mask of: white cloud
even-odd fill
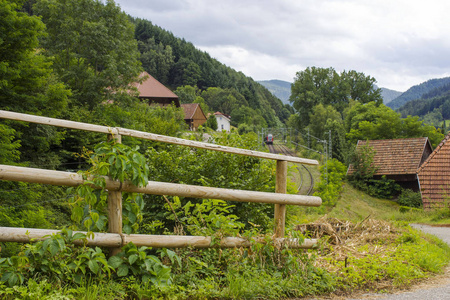
[[[447,15],[450,10],[450,1],[442,0],[419,1],[415,0],[324,0],[320,1],[316,0],[227,0],[217,1],[195,0],[150,0],[117,0],[123,10],[133,16],[143,18],[191,42],[197,47],[206,51],[223,63],[257,80],[273,79],[292,80],[297,72],[309,66],[332,67],[339,71],[353,69],[376,78],[379,86],[403,91],[411,86],[433,78],[443,77],[449,74],[450,61],[447,57],[450,51],[450,19]]]

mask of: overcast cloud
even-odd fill
[[[322,67],[332,67],[338,71],[351,70],[362,72],[375,78],[378,86],[401,91],[432,78],[450,77],[450,0],[369,0],[192,0],[116,0],[123,10],[130,15],[148,20],[157,25],[190,42],[221,62],[257,80],[278,79],[293,82],[297,72],[311,66]]]

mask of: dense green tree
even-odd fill
[[[142,63],[143,68],[150,74],[164,84],[168,84],[169,82],[170,71],[175,63],[173,54],[171,46],[167,45],[165,47],[162,43],[156,44],[154,38],[149,38],[146,42],[138,41],[138,45],[141,55],[140,59]]]
[[[244,96],[234,89],[224,89],[213,87],[214,88],[209,88],[201,94],[202,98],[205,99],[207,105],[214,111],[218,111],[225,114],[233,116],[233,111],[243,105],[248,107],[248,104]]]
[[[438,128],[439,126],[440,128],[443,121],[444,120],[440,109],[439,108],[435,108],[434,110],[428,113],[422,118],[421,118],[424,122],[424,123],[432,125]]]
[[[314,107],[310,116],[310,125],[308,126],[310,134],[321,139],[329,141],[329,135],[331,130],[331,142],[332,146],[331,151],[332,151],[331,156],[338,159],[343,162],[348,162],[349,156],[347,143],[345,137],[344,123],[340,114],[333,106],[329,105],[318,104]]]
[[[12,1],[0,0],[0,7],[0,105],[2,109],[28,113],[41,114],[53,117],[60,115],[67,105],[67,98],[71,93],[52,75],[51,61],[45,58],[38,49],[39,43],[38,38],[44,35],[45,25],[37,18],[18,11],[23,1]]]
[[[402,119],[399,113],[394,112],[393,110],[383,104],[379,105],[374,102],[365,104],[357,103],[351,107],[346,117],[345,124],[347,133],[347,137],[353,144],[358,140],[388,139],[399,138],[428,137],[435,148],[445,136],[433,126],[425,124],[419,120],[418,116],[412,117],[412,116]]]
[[[297,73],[295,81],[291,86],[291,94],[290,101],[299,114],[300,127],[306,127],[310,122],[309,115],[314,106],[319,104],[332,105],[338,112],[342,113],[349,103],[351,99],[363,103],[374,101],[379,104],[382,100],[379,89],[375,89],[374,85],[375,79],[369,76],[353,71],[343,72],[339,74],[332,68],[323,68],[309,67],[305,70]]]
[[[218,123],[216,118],[214,114],[211,114],[208,118],[206,123],[205,126],[212,129],[212,130],[216,131],[218,128]]]
[[[37,14],[41,16],[47,28],[48,35],[43,40],[46,55],[54,58],[54,68],[61,78],[71,89],[77,104],[86,104],[91,108],[105,100],[114,98],[116,90],[127,87],[129,83],[135,81],[141,70],[136,40],[134,38],[134,28],[128,18],[112,0],[107,0],[105,4],[98,0],[38,0],[34,7]]]
[[[177,87],[177,88],[174,92],[179,98],[180,103],[194,103],[194,102],[197,98],[201,96],[201,91],[198,87],[194,86],[186,85],[184,86]]]
[[[183,85],[196,85],[201,77],[201,72],[200,68],[196,63],[191,60],[187,58],[181,58],[174,64],[172,74],[173,78],[172,81],[174,85],[178,86]]]
[[[312,135],[320,138],[324,138],[324,133],[328,134],[328,132],[331,128],[327,126],[335,121],[339,123],[343,123],[341,115],[333,106],[329,105],[317,104],[319,105],[314,106],[310,115],[310,120],[311,122],[309,126],[308,126]]]
[[[0,0],[0,55],[1,59],[0,64],[0,108],[11,111],[56,117],[61,116],[67,106],[70,93],[62,83],[58,81],[51,68],[51,60],[42,55],[42,51],[38,48],[39,44],[38,38],[45,34],[45,26],[38,18],[18,11],[24,1],[10,1]],[[49,149],[60,143],[62,136],[56,128],[51,128],[41,125],[17,123],[8,122],[10,129],[4,129],[8,132],[13,133],[16,139],[21,138],[21,161],[30,161],[34,165],[48,165],[54,168],[59,162],[57,155],[50,153]]]
[[[19,147],[21,146],[19,141],[15,140],[15,130],[3,124],[0,124],[0,164],[10,164],[19,160],[20,156]]]

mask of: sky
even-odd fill
[[[233,0],[115,0],[122,10],[131,16],[149,20],[154,24],[193,44],[197,48],[208,53],[220,62],[257,80],[267,80],[276,79],[293,82],[297,73],[309,67],[334,68],[338,73],[347,70],[354,70],[375,78],[378,86],[403,92],[412,86],[434,78],[450,77],[450,1],[444,0]]]

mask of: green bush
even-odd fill
[[[419,192],[415,192],[409,189],[404,189],[398,198],[397,202],[402,206],[418,208],[422,207],[423,203],[422,202],[421,195]]]
[[[330,206],[334,206],[336,203],[343,188],[343,180],[345,176],[346,172],[346,166],[342,163],[336,159],[331,159],[324,165],[320,167],[320,181],[317,186],[314,195],[318,196],[322,198],[323,205]]]

